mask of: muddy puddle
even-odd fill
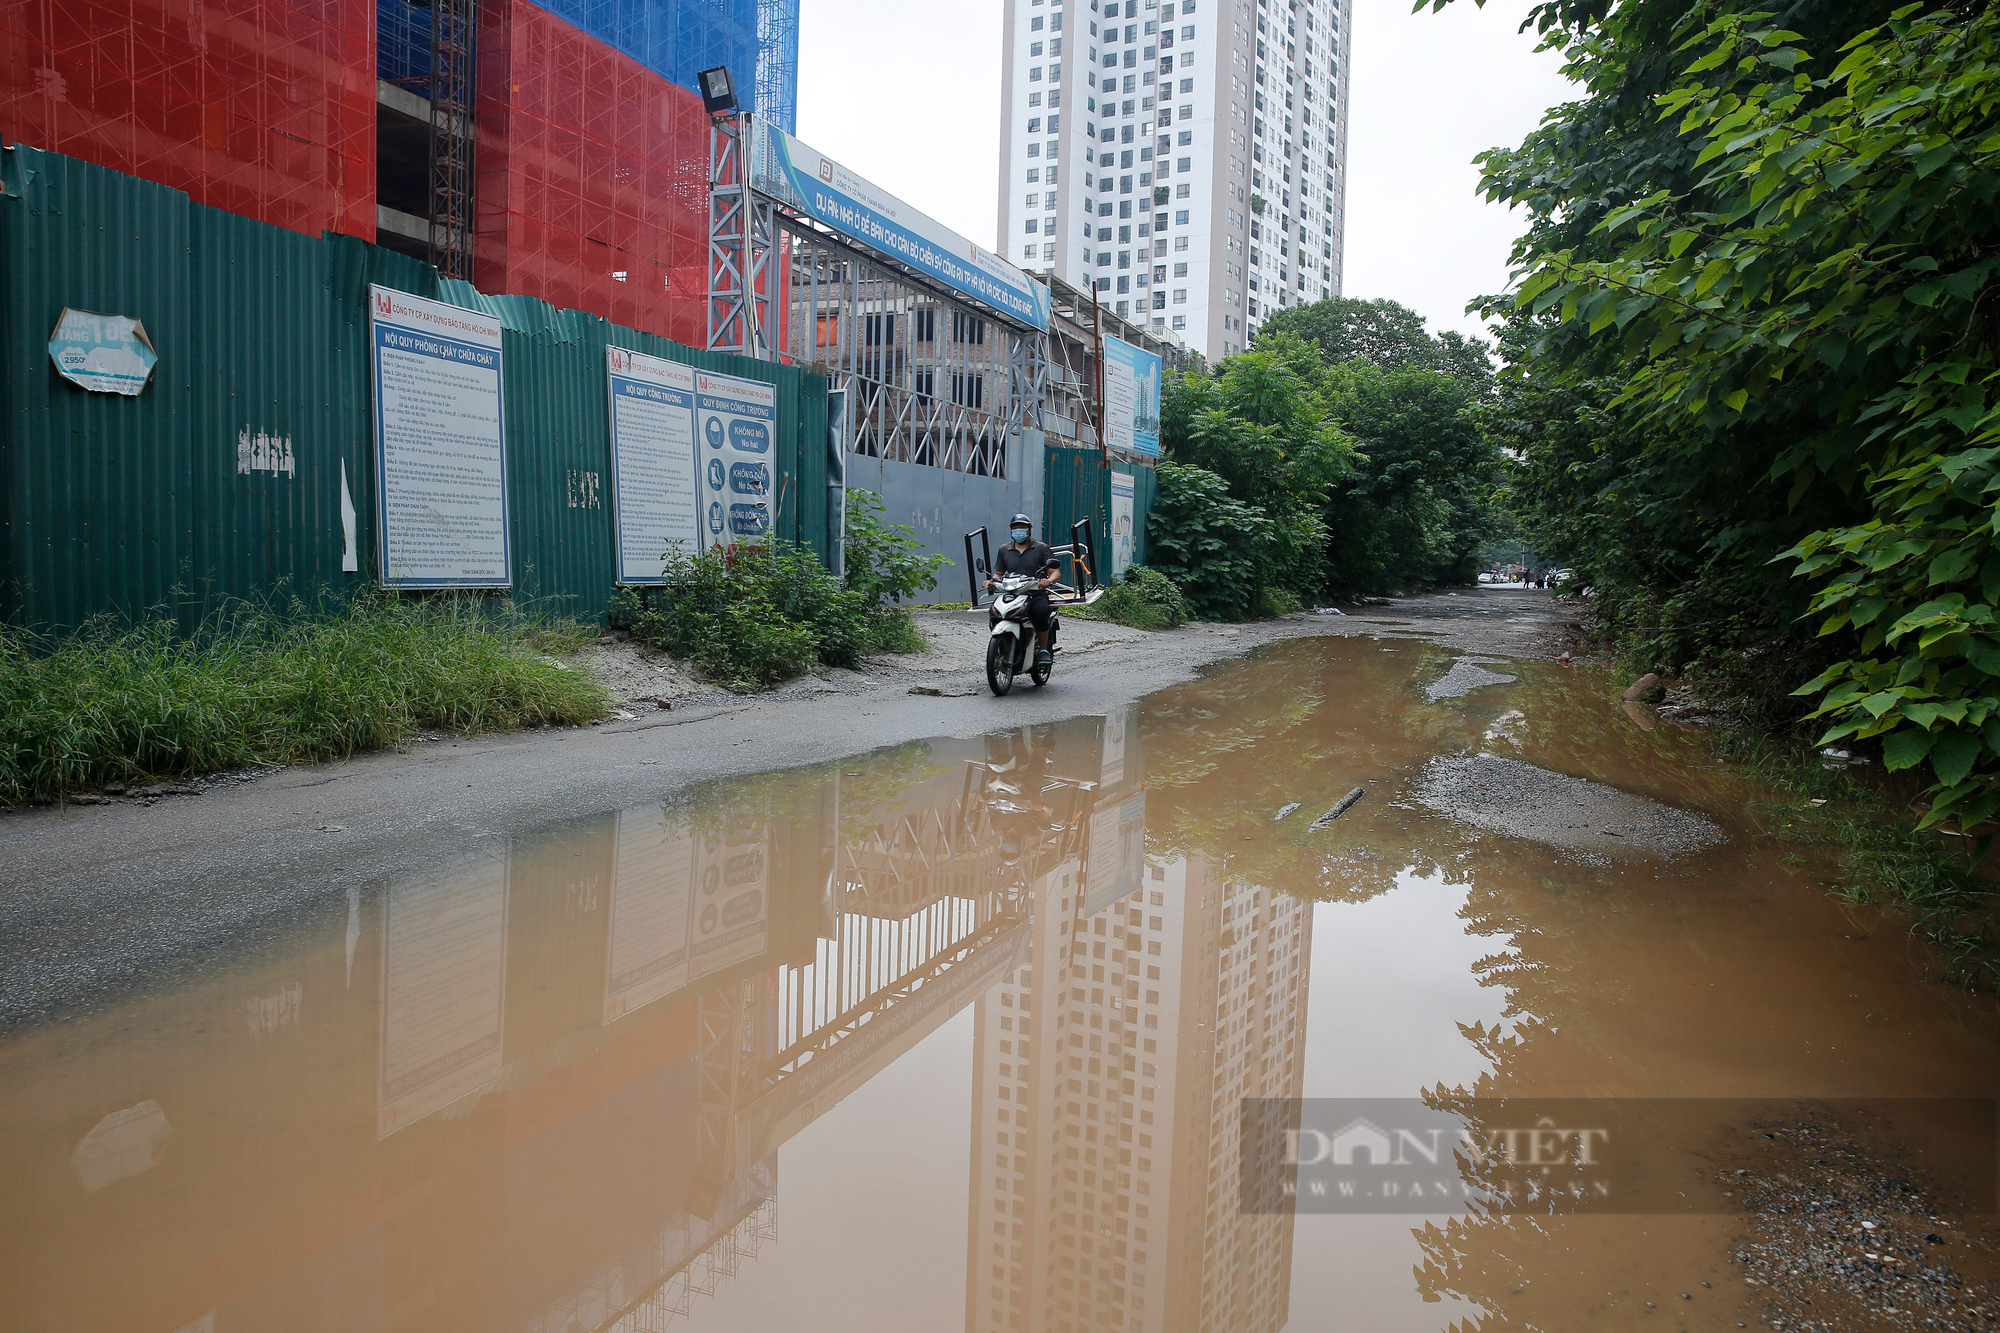
[[[329,883],[321,911],[100,1010],[0,1037],[0,1329],[76,1332],[760,1330],[989,1331],[1984,1328],[2000,1313],[1986,1256],[2000,1064],[1992,1006],[1925,981],[1926,959],[1891,921],[1829,899],[1826,867],[1781,838],[1785,808],[1708,760],[1699,734],[1629,716],[1602,674],[1363,639],[1291,641],[1112,715],[898,748],[814,769],[728,782],[553,827],[495,831],[490,853],[389,882]],[[1520,1122],[1606,1145],[1595,1175],[1565,1157],[1524,1197],[1477,1190],[1522,1163],[1465,1153]],[[1305,1187],[1408,1158],[1415,1166],[1393,1203]],[[1366,794],[1335,820],[1311,826],[1356,786]]]

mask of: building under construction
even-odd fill
[[[1147,451],[1107,430],[1105,350],[1115,338],[1173,370],[1198,362],[1176,335],[1131,324],[1053,274],[1029,274],[897,203],[957,265],[995,278],[1025,306],[1011,309],[818,216],[772,172],[772,135],[794,140],[799,0],[130,0],[28,0],[0,7],[0,143],[19,143],[138,179],[97,182],[54,211],[21,201],[13,244],[22,256],[60,229],[92,258],[16,311],[19,349],[40,349],[62,309],[130,310],[153,327],[197,309],[220,320],[218,336],[179,344],[199,361],[178,388],[150,400],[190,460],[200,453],[166,400],[193,384],[214,385],[217,410],[235,411],[247,344],[285,346],[256,336],[252,307],[293,327],[348,308],[360,264],[425,260],[438,271],[390,279],[430,291],[441,278],[470,284],[451,300],[482,302],[516,334],[570,309],[705,352],[732,353],[826,378],[834,448],[816,464],[810,503],[800,476],[778,492],[837,558],[847,488],[870,490],[928,551],[958,561],[968,532],[1011,512],[1031,512],[1057,537],[1089,518],[1092,534],[1131,533],[1127,558],[1141,560],[1154,477]],[[198,204],[325,241],[325,253],[256,269],[227,246],[188,247],[158,220],[176,215],[170,201],[137,202],[137,183],[151,182]],[[307,371],[280,376],[255,423],[231,420],[231,440],[272,431],[331,450],[322,462],[367,477],[374,464],[333,431],[311,374],[340,372],[333,338]],[[563,465],[588,491],[610,462],[594,416],[602,394],[563,392],[564,425],[509,421],[508,448],[584,450]],[[265,556],[238,572],[246,595],[270,577],[303,578],[300,550],[339,528],[324,498],[250,526]],[[64,521],[17,533],[67,588],[72,562],[64,533],[90,528],[73,505]],[[49,451],[75,461],[25,406],[0,444],[0,470]],[[124,277],[173,269],[205,285],[162,307],[101,278],[114,266]],[[691,85],[717,65],[733,73],[739,115],[711,115]],[[42,613],[64,623],[131,601],[106,585]],[[598,527],[560,543],[567,556],[610,549],[602,506],[587,506]],[[344,534],[329,566],[299,586],[363,575]],[[366,379],[341,378],[342,410],[367,411]],[[577,565],[575,594],[594,610],[601,571]],[[159,530],[190,534],[215,526],[209,506]],[[562,563],[524,531],[538,577]],[[582,361],[559,372],[565,386],[604,373]],[[753,124],[762,148],[744,155],[734,127]],[[952,569],[934,595],[955,598],[967,573]],[[401,253],[356,257],[350,237]],[[507,297],[537,298],[555,311],[527,313]],[[0,183],[0,194],[22,201],[25,176]],[[225,310],[203,308],[237,277]],[[195,561],[197,579],[221,579],[216,565]],[[130,526],[92,510],[107,532]],[[52,200],[53,175],[31,194]]]
[[[699,346],[705,285],[707,117],[691,87],[698,69],[727,64],[737,75],[745,107],[790,128],[796,103],[797,0],[556,0],[545,7],[525,0],[243,0],[120,0],[33,0],[0,8],[0,140],[47,148],[184,191],[195,201],[309,234],[337,231],[425,258],[485,291],[529,295]]]

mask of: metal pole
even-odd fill
[[[1101,456],[1108,461],[1108,446],[1104,424],[1107,407],[1105,396],[1105,376],[1103,342],[1101,327],[1101,311],[1097,296],[1096,284],[1094,278],[1091,283],[1093,310],[1093,332],[1095,343],[1095,374],[1097,394],[1096,417],[1095,425]]]

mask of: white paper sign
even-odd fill
[[[619,348],[607,348],[614,511],[619,583],[652,585],[662,582],[663,554],[676,542],[690,555],[703,547],[694,424],[697,373],[693,367]]]
[[[776,389],[771,383],[697,371],[696,424],[701,473],[702,541],[710,547],[762,541],[772,525],[776,499],[773,489],[775,479]]]
[[[408,588],[508,587],[511,581],[501,380],[501,324],[478,312],[371,285],[376,424],[383,585]]]
[[[136,318],[65,308],[49,341],[49,353],[60,374],[86,390],[132,396],[142,393],[158,358],[140,322]]]

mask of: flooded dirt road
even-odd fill
[[[1935,985],[1897,924],[1829,899],[1826,868],[1781,839],[1784,807],[1708,759],[1700,736],[1627,714],[1606,674],[1391,637],[1282,642],[1125,708],[975,737],[910,743],[807,769],[726,779],[551,825],[498,826],[426,867],[316,897],[273,928],[67,1017],[0,1036],[0,1329],[180,1333],[262,1330],[978,1330],[982,1333],[1643,1328],[1989,1328],[2000,1312],[1987,1251],[2000,1028],[1990,1004]],[[1331,1201],[1246,1210],[1245,1169],[1303,1187],[1313,1169],[1261,1158],[1255,1107],[1313,1098],[1282,1123],[1353,1144],[1363,1099],[1383,1150],[1400,1155],[1399,1107],[1446,1115],[1476,1144],[1514,1109],[1600,1108],[1637,1137],[1600,1198],[1544,1199],[1524,1211],[1460,1197],[1366,1209]],[[1472,1182],[1478,1163],[1446,1153],[1444,1175]],[[1335,820],[1312,825],[1357,785],[1366,794]]]

